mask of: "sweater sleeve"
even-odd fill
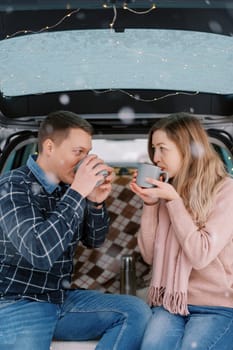
[[[155,204],[154,206],[148,206],[144,205],[143,207],[141,221],[141,225],[140,230],[138,236],[138,243],[139,249],[143,258],[145,262],[151,265],[153,260],[154,248],[154,243],[156,231],[158,220],[158,212],[159,204]]]
[[[167,203],[167,206],[172,225],[177,238],[185,253],[195,269],[202,269],[212,262],[219,254],[233,237],[233,223],[232,219],[233,211],[233,179],[227,179],[217,194],[212,209],[204,226],[200,229],[196,226],[184,205],[182,199],[176,199]]]

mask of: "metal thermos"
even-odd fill
[[[120,292],[121,294],[125,294],[136,295],[136,276],[135,259],[131,256],[127,255],[123,255],[121,259],[120,279]]]

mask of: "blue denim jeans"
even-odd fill
[[[99,350],[136,350],[140,348],[145,328],[151,316],[151,310],[142,300],[134,296],[111,294],[105,294],[97,291],[87,290],[77,290],[73,291],[68,291],[65,301],[62,305],[28,300],[21,300],[8,303],[0,300],[0,350],[49,350],[50,345],[52,338],[69,341],[82,340],[100,339],[96,348]]]
[[[141,350],[220,350],[233,350],[233,308],[217,307],[210,307],[189,305],[189,310],[190,314],[186,316],[175,315],[170,313],[162,307],[156,307],[152,308],[153,315],[146,329],[142,345]]]

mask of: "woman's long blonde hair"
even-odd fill
[[[219,156],[210,143],[206,132],[197,118],[186,113],[177,113],[161,119],[150,128],[148,142],[148,151],[150,159],[153,162],[154,153],[152,145],[152,139],[153,133],[157,130],[162,130],[167,133],[168,138],[174,142],[178,148],[183,158],[183,163],[179,172],[171,181],[173,185],[183,200],[186,207],[192,216],[196,223],[200,226],[204,225],[213,202],[214,197],[223,179],[228,176],[223,163]]]

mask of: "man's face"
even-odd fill
[[[68,136],[59,144],[55,142],[52,142],[52,150],[49,157],[49,166],[52,178],[54,175],[54,179],[57,183],[61,181],[67,184],[72,184],[74,177],[74,169],[75,165],[89,153],[92,148],[92,137],[88,133],[81,129],[70,129]]]

